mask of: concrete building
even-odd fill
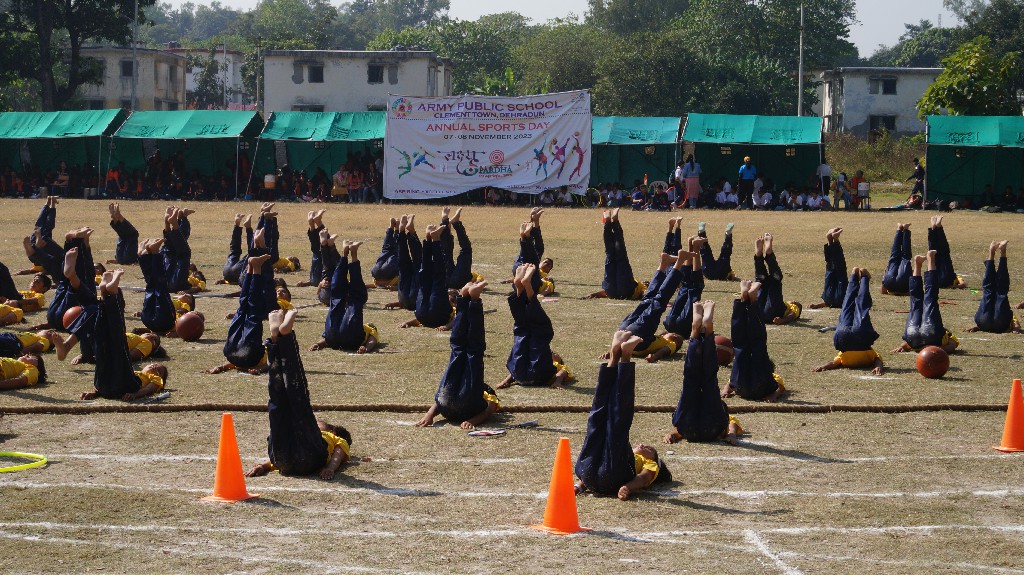
[[[214,59],[221,70],[222,84],[226,86],[224,103],[221,107],[226,109],[232,104],[246,104],[250,102],[249,95],[245,93],[242,77],[242,71],[245,55],[241,51],[227,49],[223,46],[218,46],[214,53]],[[180,55],[186,58],[197,57],[204,60],[210,56],[210,49],[193,49],[181,48],[172,43],[165,51],[167,52]],[[185,85],[187,95],[193,92],[196,86],[195,76],[201,70],[186,66],[185,77]]]
[[[825,132],[849,132],[863,138],[869,138],[883,129],[896,136],[916,134],[925,131],[925,123],[917,117],[917,103],[927,89],[944,69],[938,68],[851,67],[821,71],[815,75],[821,83],[818,88],[819,101],[813,111],[823,117]]]
[[[452,65],[448,59],[439,57],[433,51],[399,50],[387,51],[287,50],[267,51],[264,55],[263,95],[265,112],[286,111],[337,111],[348,112],[386,109],[388,93],[422,96],[451,96]]]
[[[184,109],[186,104],[185,81],[186,62],[184,56],[163,51],[138,47],[136,51],[138,66],[138,75],[136,87],[136,110],[173,110]],[[133,74],[132,47],[96,46],[83,46],[81,55],[103,61],[103,80],[101,84],[82,86],[77,94],[85,101],[87,109],[131,108]]]

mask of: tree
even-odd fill
[[[193,70],[195,89],[188,92],[187,97],[190,104],[199,109],[222,108],[224,103],[224,95],[226,84],[226,78],[224,74],[227,65],[218,63],[215,57],[216,48],[211,48],[206,57],[194,56],[189,57],[188,66]]]
[[[954,54],[943,60],[944,70],[926,91],[918,103],[918,114],[920,118],[937,113],[944,109],[955,115],[1021,115],[1021,105],[1016,96],[1020,71],[1020,59],[1018,53],[1008,53],[999,58],[989,47],[989,39],[984,36],[979,36],[960,46]]]
[[[588,0],[589,8],[586,21],[602,30],[621,36],[626,36],[639,32],[654,32],[668,25],[691,5],[689,0]]]
[[[97,60],[82,56],[81,47],[86,40],[105,40],[124,45],[130,41],[132,22],[137,17],[143,19],[142,8],[153,4],[155,0],[139,0],[140,12],[134,16],[134,0],[79,0],[75,1],[41,0],[8,0],[4,16],[6,25],[0,31],[0,36],[21,38],[32,43],[31,52],[4,54],[5,69],[14,70],[22,77],[30,77],[38,81],[42,108],[47,111],[62,109],[74,98],[78,88],[84,84],[97,82],[101,79],[103,71]],[[1,46],[10,40],[0,40]]]
[[[929,20],[922,20],[917,24],[905,24],[906,31],[893,47],[881,47],[867,60],[870,65],[877,66],[918,67],[938,67],[943,59],[952,54],[963,39],[963,28],[935,28]]]
[[[572,90],[593,88],[598,82],[597,63],[611,44],[608,37],[595,28],[572,20],[555,20],[543,26],[530,39],[513,49],[514,67],[520,74],[520,93],[558,92]],[[628,82],[624,77],[621,81]]]

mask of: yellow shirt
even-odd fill
[[[129,352],[136,349],[142,353],[142,358],[150,357],[154,349],[151,341],[139,335],[127,331],[126,336],[126,341]]]
[[[191,311],[190,305],[176,298],[172,298],[172,304],[175,309],[176,313],[176,318],[179,318],[186,313]]]
[[[658,336],[645,349],[634,349],[632,353],[632,357],[644,357],[666,347],[670,349],[671,351],[670,355],[675,354],[678,348],[678,344],[675,342],[663,336]]]
[[[206,282],[191,274],[188,278],[188,283],[194,287],[195,287],[202,291],[206,291]]]
[[[21,322],[24,316],[24,311],[20,308],[9,306],[5,304],[0,304],[0,317],[3,317],[7,315],[12,313],[15,315],[17,322]]]
[[[293,262],[285,258],[279,258],[272,266],[275,271],[288,272],[292,272],[296,271],[295,266]]]
[[[567,373],[564,381],[574,380],[574,375],[565,364],[553,360],[553,364],[556,370],[556,374],[549,380],[548,385],[552,384],[557,376],[558,372],[563,370]]]
[[[786,388],[785,387],[783,378],[777,373],[773,373],[773,379],[775,380],[779,387],[779,391],[785,392]]]
[[[49,339],[42,337],[30,332],[20,332],[15,334],[22,347],[25,348],[37,343],[43,346],[41,351],[44,353],[50,350],[52,343]]]
[[[164,387],[164,381],[159,375],[141,371],[136,371],[135,374],[140,380],[143,387],[151,383],[156,387],[155,392],[163,391]]]
[[[398,278],[397,276],[384,283],[376,282],[379,287],[393,287],[397,286],[398,282]]]
[[[280,309],[286,311],[295,309],[293,304],[288,300],[283,299],[278,297],[277,302]]]
[[[327,449],[328,459],[332,458],[336,448],[341,448],[345,455],[343,461],[349,459],[350,447],[346,440],[328,431],[321,431],[321,435],[327,444]]]
[[[22,362],[13,358],[4,358],[0,357],[0,380],[12,379],[22,375],[26,376],[28,385],[35,385],[38,381],[39,373],[36,367]]]
[[[486,401],[494,403],[498,406],[494,411],[499,411],[501,406],[499,401],[496,395],[485,391],[483,393],[483,397]]]
[[[363,324],[364,335],[365,333],[364,339],[361,345],[365,345],[368,341],[370,337],[372,337],[377,340],[378,344],[380,341],[379,334],[377,328],[370,324]]]
[[[952,341],[957,343],[959,345],[960,341],[952,332],[947,329],[944,334],[939,347],[944,347]],[[924,348],[914,348],[913,351],[919,351]],[[0,315],[3,315],[2,309],[0,309]]]
[[[730,423],[735,425],[737,429],[736,434],[739,435],[743,433],[743,429],[738,419],[735,415],[728,415],[729,423]]]
[[[97,286],[101,283],[102,277],[102,275],[95,275],[94,280],[94,281]]]
[[[851,351],[839,352],[834,361],[838,362],[843,367],[852,368],[873,366],[876,359],[881,361],[881,357],[874,349],[859,351]]]
[[[629,299],[634,300],[640,300],[648,288],[648,284],[649,283],[637,280],[633,280],[636,281],[636,286],[633,293]]]
[[[256,367],[261,368],[268,364],[268,356],[266,350],[258,363]],[[235,365],[228,362],[227,365],[232,369],[239,369]]]
[[[473,282],[480,282],[485,280],[484,276],[474,271],[471,271],[471,277]]]
[[[785,305],[788,311],[792,312],[795,316],[796,319],[800,319],[802,311],[802,307],[799,303],[795,302],[786,302]]]
[[[34,299],[38,302],[39,307],[45,306],[46,302],[45,294],[36,292],[29,290],[23,290],[19,292],[21,295],[21,299],[29,300]]]
[[[659,471],[659,466],[658,462],[647,458],[639,454],[634,453],[635,465],[635,472],[638,476],[642,471],[647,470],[653,472],[653,476],[651,480],[651,484],[657,478]]]

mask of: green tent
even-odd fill
[[[294,171],[304,171],[312,178],[317,168],[322,168],[329,177],[354,153],[372,154],[381,149],[384,136],[386,115],[382,110],[362,112],[274,112],[270,117],[259,139],[276,141],[285,148],[288,166]],[[259,165],[258,171],[269,172],[269,167]]]
[[[250,164],[257,151],[257,138],[265,124],[257,111],[196,110],[134,112],[113,136],[111,163],[124,162],[126,169],[144,171],[147,157],[159,150],[164,161],[182,151],[187,172],[197,171],[203,175],[233,176],[243,189],[248,183],[240,180],[249,176],[243,173],[239,174],[236,166]]]
[[[650,181],[665,180],[671,175],[677,162],[677,149],[680,121],[679,117],[610,117],[592,117],[592,148],[590,184],[620,182],[628,186],[635,180],[641,180],[646,173]]]
[[[694,159],[702,165],[702,186],[714,185],[722,177],[735,181],[744,156],[750,156],[758,171],[774,181],[778,189],[791,182],[799,186],[809,184],[822,160],[824,149],[822,141],[822,117],[731,115],[690,113],[686,120],[682,140],[694,143]]]
[[[1006,186],[1011,186],[1015,191],[1024,185],[1024,116],[927,116],[926,187],[928,199],[963,200],[973,198],[982,199],[985,185],[991,183],[993,196],[987,201],[998,203]]]
[[[0,165],[8,164],[17,169],[21,169],[21,150],[23,144],[27,146],[32,165],[44,171],[55,169],[63,159],[71,166],[91,165],[99,167],[104,150],[102,139],[111,136],[127,117],[122,109],[44,112],[12,112],[0,114]]]

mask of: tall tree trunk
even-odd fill
[[[55,111],[55,96],[56,86],[53,69],[53,53],[51,44],[53,31],[52,6],[48,6],[49,3],[44,0],[35,0],[34,4],[35,12],[35,24],[39,50],[39,67],[37,78],[40,83],[41,90],[42,110],[47,111]]]

